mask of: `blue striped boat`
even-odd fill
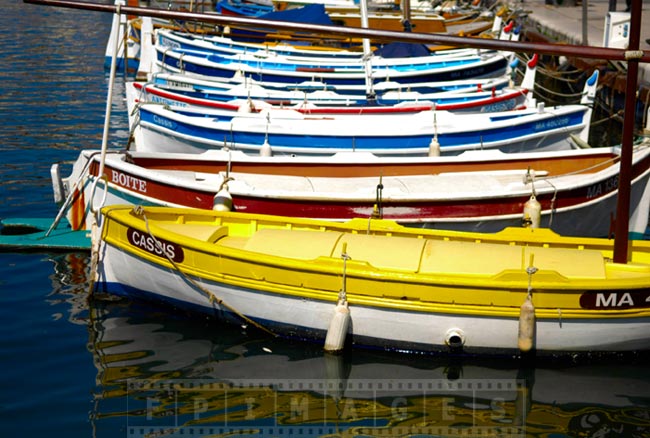
[[[306,64],[271,61],[262,59],[254,60],[175,51],[156,46],[157,65],[162,71],[197,75],[219,80],[230,79],[239,75],[258,81],[282,84],[286,86],[297,86],[306,81],[320,80],[330,86],[341,87],[365,87],[367,75],[363,63],[346,65],[330,64],[313,66]],[[373,66],[371,73],[372,83],[390,80],[406,85],[430,82],[451,81],[501,76],[505,74],[510,61],[507,55],[492,52],[482,55],[451,57],[422,57],[427,59],[419,60],[413,59],[410,64],[386,64],[380,67]]]
[[[559,150],[573,147],[570,135],[578,135],[582,140],[587,141],[591,112],[589,105],[568,105],[546,108],[542,105],[531,109],[490,113],[458,114],[442,111],[424,111],[416,114],[384,115],[362,115],[312,116],[289,110],[267,110],[254,114],[212,114],[203,110],[172,110],[156,104],[145,104],[140,107],[139,133],[136,137],[137,150],[198,153],[210,149],[228,148],[265,154],[328,155],[339,152],[362,151],[382,155],[427,155],[436,152],[437,144],[442,155],[455,155],[467,150],[486,149],[497,149],[507,152],[520,152],[534,150]]]

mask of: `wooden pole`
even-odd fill
[[[638,61],[641,54],[639,50],[640,42],[641,20],[642,0],[632,0],[630,30],[627,56],[628,60],[627,71],[622,140],[622,147],[618,188],[615,230],[614,263],[626,263],[628,259],[628,244],[631,176],[633,148],[633,136],[637,91]]]

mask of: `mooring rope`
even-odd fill
[[[536,82],[535,87],[536,92],[538,88],[545,92],[558,97],[569,98],[577,98],[582,97],[583,93],[582,91],[574,93],[563,93],[549,89],[543,86]]]
[[[211,303],[215,302],[219,305],[226,308],[246,322],[267,333],[277,338],[277,336],[274,332],[243,314],[233,307],[224,302],[221,298],[217,297],[213,292],[205,288],[184,272],[180,268],[176,262],[175,263],[164,249],[161,242],[154,236],[150,229],[149,222],[144,210],[141,206],[136,206],[133,210],[135,215],[143,218],[147,232],[152,238],[158,250],[163,254],[173,267],[184,279],[198,290],[206,295]]]
[[[541,61],[536,68],[539,73],[546,76],[563,82],[572,83],[578,82],[586,71],[576,68],[572,70],[568,70],[558,71],[545,67]],[[517,58],[522,62],[526,63],[531,59],[521,55],[517,55]],[[575,78],[569,78],[565,75],[579,75]]]

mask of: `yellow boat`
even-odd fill
[[[304,338],[324,343],[327,350],[338,351],[350,344],[355,346],[419,352],[450,350],[468,353],[534,352],[538,353],[629,351],[650,349],[650,241],[630,241],[628,263],[612,262],[614,240],[562,237],[546,229],[508,228],[496,234],[485,234],[408,228],[386,220],[356,219],[343,223],[238,213],[152,207],[113,206],[104,208],[101,241],[97,241],[99,261],[95,286],[97,291],[163,301],[198,309],[216,316],[256,326],[280,336]]]

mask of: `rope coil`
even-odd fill
[[[624,55],[626,60],[636,60],[640,59],[644,56],[644,52],[641,50],[631,50],[629,51],[625,51]]]

